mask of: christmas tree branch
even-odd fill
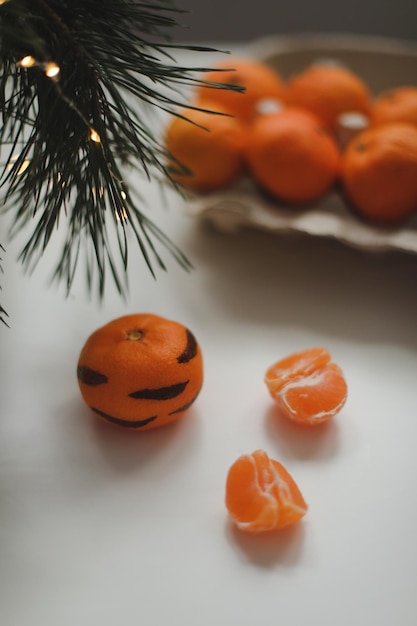
[[[155,275],[154,266],[167,269],[160,249],[166,250],[185,270],[191,267],[187,258],[136,204],[123,174],[126,167],[137,167],[148,178],[159,175],[162,180],[169,180],[168,157],[153,124],[156,112],[175,113],[176,106],[185,104],[184,94],[188,88],[204,82],[200,77],[205,68],[179,66],[174,57],[174,50],[215,51],[202,46],[177,46],[170,41],[166,31],[177,25],[176,17],[180,12],[169,1],[139,2],[128,0],[4,0],[0,5],[0,109],[3,124],[0,133],[1,156],[4,164],[0,179],[5,209],[14,212],[10,237],[32,228],[20,257],[26,270],[34,269],[57,229],[64,232],[64,240],[54,274],[70,291],[79,261],[84,257],[88,288],[98,287],[99,296],[103,295],[107,274],[111,276],[120,294],[127,289],[128,235],[132,232],[150,272]]]

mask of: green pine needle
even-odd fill
[[[30,233],[20,256],[26,270],[35,267],[58,228],[65,229],[64,241],[54,275],[70,291],[80,259],[84,259],[88,287],[97,286],[99,295],[103,296],[106,278],[109,274],[121,294],[125,293],[128,258],[128,234],[132,233],[150,271],[155,275],[155,267],[167,269],[160,249],[166,250],[186,271],[192,266],[187,258],[135,203],[123,173],[127,167],[139,168],[146,177],[151,178],[158,174],[169,181],[166,151],[155,135],[149,120],[157,110],[174,113],[177,106],[183,104],[184,89],[206,82],[199,77],[207,68],[188,68],[177,65],[174,55],[176,49],[207,51],[212,49],[200,46],[175,46],[167,36],[181,13],[170,1],[138,2],[131,0],[8,0],[0,6],[0,111],[2,118],[0,141],[3,170],[0,179],[4,208],[14,213],[10,237],[28,229]],[[46,70],[52,61],[60,70],[56,78],[48,77]],[[26,66],[19,61],[30,55],[35,61],[33,66]],[[0,317],[6,312],[0,308]]]

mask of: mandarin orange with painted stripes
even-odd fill
[[[87,405],[96,416],[115,425],[138,430],[145,430],[159,427],[179,419],[195,401],[201,389],[203,381],[203,360],[201,348],[193,333],[181,323],[150,313],[140,313],[128,315],[115,319],[98,329],[89,336],[79,356],[77,371],[78,382],[82,397]]]

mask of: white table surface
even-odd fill
[[[1,328],[0,397],[0,619],[1,626],[208,626],[299,625],[342,626],[414,626],[417,618],[417,486],[417,258],[398,254],[372,255],[320,238],[289,238],[246,230],[227,236],[186,216],[179,196],[170,193],[168,206],[163,206],[156,184],[140,183],[153,220],[187,253],[195,268],[189,275],[173,262],[153,280],[132,242],[129,274],[131,295],[123,302],[109,285],[103,305],[86,296],[82,266],[69,299],[47,282],[60,237],[55,238],[35,273],[30,278],[14,260],[22,241],[7,244],[1,297],[10,314],[10,329]],[[108,426],[92,416],[82,403],[75,374],[79,351],[90,332],[116,316],[147,310],[181,322],[192,330],[203,348],[206,381],[195,405],[175,426],[139,433]],[[273,536],[246,536],[233,531],[223,502],[227,469],[240,454],[262,448],[285,465],[297,481],[310,507],[302,523]],[[349,388],[348,402],[334,421],[319,429],[304,430],[278,419],[262,378],[267,367],[285,354],[315,345],[325,345],[344,370]]]

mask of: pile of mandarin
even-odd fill
[[[272,67],[251,58],[231,58],[227,63],[219,64],[204,76],[188,105],[174,115],[167,126],[164,141],[170,157],[170,176],[180,185],[204,193],[229,187],[242,176],[251,176],[260,190],[278,203],[293,206],[307,206],[313,204],[335,189],[342,193],[348,207],[359,217],[368,221],[389,224],[401,223],[417,212],[417,86],[405,85],[372,95],[366,82],[352,70],[337,63],[321,62],[313,63],[286,80]],[[245,87],[243,90],[219,88],[212,83]]]

